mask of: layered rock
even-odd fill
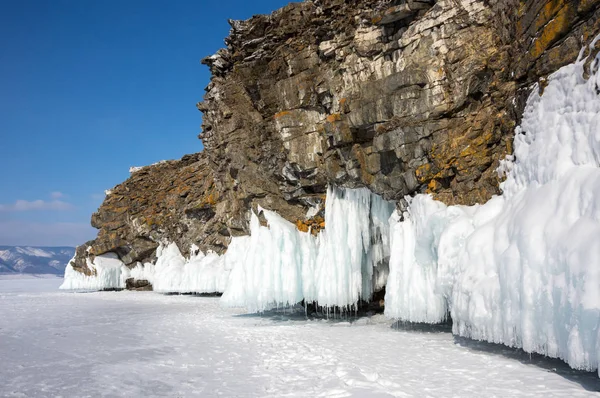
[[[133,264],[151,260],[160,242],[178,241],[187,251],[194,242],[204,249],[221,250],[226,247],[227,239],[230,235],[223,221],[230,211],[229,202],[222,198],[223,189],[219,187],[220,181],[215,179],[213,171],[203,153],[184,156],[181,160],[161,162],[154,165],[141,168],[133,168],[130,178],[107,192],[106,199],[98,211],[92,215],[92,225],[100,230],[97,238],[89,244],[88,254],[97,255],[112,251],[116,252],[125,264]]]
[[[198,109],[204,113],[202,138],[205,152],[139,169],[125,182],[114,188],[91,221],[100,230],[97,238],[78,251],[75,268],[86,273],[84,256],[115,252],[128,265],[151,259],[160,242],[176,242],[185,255],[193,242],[203,250],[225,251],[231,236],[248,234],[248,209],[259,206],[273,210],[302,229],[323,228],[323,205],[327,184],[365,188],[401,204],[403,196],[426,191],[447,204],[481,204],[499,192],[498,162],[511,152],[512,135],[530,88],[557,68],[575,60],[581,47],[600,31],[600,0],[505,0],[371,1],[314,0],[290,4],[270,15],[258,15],[246,21],[230,21],[232,28],[224,49],[202,61],[210,67],[213,76]]]

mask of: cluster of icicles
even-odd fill
[[[261,209],[269,226],[261,226],[256,215],[252,214],[250,236],[234,238],[225,256],[199,253],[185,260],[174,243],[160,248],[157,262],[129,270],[116,258],[101,256],[88,266],[96,269],[96,277],[87,277],[67,267],[63,288],[101,288],[122,286],[127,277],[150,280],[157,291],[194,292],[223,292],[222,303],[229,306],[244,306],[253,311],[294,304],[304,300],[324,306],[351,307],[386,284],[385,313],[391,318],[417,322],[436,323],[452,317],[454,334],[521,348],[565,360],[573,367],[588,370],[597,369],[600,356],[600,97],[597,93],[600,79],[595,72],[587,81],[582,76],[584,60],[580,59],[575,63],[564,67],[551,76],[542,96],[534,89],[515,137],[515,161],[507,160],[500,166],[507,178],[501,186],[503,194],[480,206],[447,206],[423,194],[409,199],[409,209],[401,215],[396,212],[394,205],[364,189],[329,188],[325,208],[326,229],[317,236],[302,232],[273,212]],[[592,70],[597,70],[597,58],[592,65]]]

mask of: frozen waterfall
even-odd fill
[[[325,207],[325,221],[326,229],[317,236],[299,231],[296,226],[273,212],[261,209],[269,226],[261,226],[256,214],[252,213],[250,238],[226,252],[226,263],[231,257],[233,264],[228,286],[222,298],[222,303],[228,306],[245,306],[250,312],[262,311],[279,306],[293,305],[303,300],[310,302],[315,301],[322,306],[353,307],[361,299],[368,300],[374,291],[381,289],[385,285],[388,272],[387,261],[390,253],[388,220],[395,206],[366,189],[348,189],[329,187]],[[233,243],[240,238],[233,238]]]

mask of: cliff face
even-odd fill
[[[85,256],[114,252],[128,265],[152,259],[159,242],[176,242],[185,255],[193,242],[203,250],[225,251],[231,236],[248,234],[248,210],[259,205],[274,211],[303,228],[320,226],[327,183],[347,187],[365,187],[402,207],[403,196],[425,191],[447,204],[481,204],[498,192],[498,161],[511,153],[512,135],[528,93],[535,82],[543,89],[545,76],[577,58],[580,49],[600,31],[600,0],[441,0],[371,1],[313,0],[289,5],[269,15],[256,16],[246,21],[229,21],[232,27],[226,48],[203,60],[213,75],[198,109],[204,113],[202,139],[206,149],[201,153],[143,168],[113,189],[91,221],[99,231],[98,238],[79,248],[74,268],[86,273]]]

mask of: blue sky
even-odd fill
[[[126,179],[129,167],[148,164],[164,159],[171,159],[202,150],[201,141],[197,139],[202,117],[194,105],[202,99],[210,74],[199,60],[224,46],[223,40],[229,32],[228,18],[245,19],[259,13],[268,13],[286,4],[284,0],[183,1],[133,0],[69,0],[4,0],[0,5],[0,245],[76,245],[94,237],[96,231],[89,226],[90,215],[102,203],[103,192]]]

